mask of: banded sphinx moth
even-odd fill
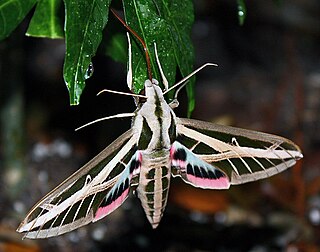
[[[169,90],[166,84],[166,92],[162,91],[157,80],[153,79],[144,81],[145,93],[144,99],[138,99],[137,110],[131,114],[123,114],[133,116],[131,129],[126,132],[119,137],[99,154],[50,192],[33,207],[16,231],[24,233],[26,238],[45,238],[59,235],[103,218],[121,205],[126,199],[132,190],[136,191],[148,220],[153,228],[157,227],[163,215],[167,202],[171,177],[179,177],[188,184],[196,187],[208,189],[228,189],[231,185],[240,184],[269,177],[282,171],[294,165],[298,159],[302,158],[302,154],[298,146],[289,140],[279,136],[189,119],[177,118],[173,110],[174,103],[168,104],[163,95]],[[129,63],[128,79],[128,86],[131,90],[131,66]],[[163,73],[162,83],[167,83]],[[160,63],[157,57],[158,66],[162,74]],[[129,53],[131,48],[129,39]]]

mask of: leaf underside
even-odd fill
[[[102,38],[102,33],[108,19],[108,11],[111,0],[95,0],[91,1],[83,0],[65,0],[65,7],[66,15],[65,30],[66,50],[64,66],[64,78],[69,91],[70,103],[71,105],[75,105],[79,104],[81,94],[85,86],[85,81],[88,77],[87,74],[87,70],[92,61],[92,57],[95,55]]]
[[[28,28],[26,35],[30,36],[39,37],[43,37],[55,39],[56,38],[64,38],[64,33],[62,27],[62,23],[59,17],[58,12],[62,2],[61,0],[43,0],[38,2],[34,13]]]
[[[177,67],[180,71],[183,77],[193,71],[194,52],[190,36],[191,29],[194,19],[192,2],[189,0],[178,1],[160,0],[151,1],[145,0],[133,0],[131,1],[123,1],[126,23],[134,30],[138,33],[145,42],[151,58],[151,64],[153,77],[161,83],[161,77],[156,63],[154,49],[154,43],[156,43],[159,57],[164,73],[169,83],[169,87],[175,83]],[[145,80],[148,79],[146,61],[142,46],[137,42],[132,45],[133,84],[134,92],[139,93],[144,87]],[[187,90],[189,98],[189,113],[194,109],[194,95],[193,88],[195,79],[191,78]]]

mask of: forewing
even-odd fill
[[[302,153],[298,146],[291,141],[282,137],[269,134],[242,129],[189,119],[177,118],[177,130],[178,136],[177,141],[184,145],[194,153],[197,157],[210,164],[214,167],[219,168],[225,172],[228,176],[231,184],[240,184],[268,177],[278,173],[294,165],[298,159],[302,158]]]
[[[132,134],[132,130],[128,130],[99,154],[66,180],[48,194],[34,206],[20,225],[17,230],[19,232],[26,232],[25,237],[32,238],[44,238],[59,235],[68,232],[102,217],[113,210],[124,201],[128,192],[128,186],[130,183],[130,163],[134,158],[136,140]],[[97,215],[100,204],[104,207],[109,205],[108,212],[100,212],[97,218]]]

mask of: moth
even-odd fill
[[[167,103],[163,95],[169,90],[155,47],[155,55],[166,91],[162,91],[157,80],[153,79],[147,79],[144,84],[145,95],[137,99],[137,110],[133,113],[116,115],[115,117],[132,116],[132,127],[119,137],[99,154],[50,192],[33,207],[16,231],[24,233],[26,238],[45,238],[59,235],[68,232],[92,222],[96,222],[112,212],[122,204],[128,196],[130,191],[134,191],[140,200],[148,220],[153,228],[157,227],[163,215],[167,203],[171,177],[179,177],[185,182],[195,187],[207,189],[227,189],[232,185],[236,185],[269,177],[283,171],[292,166],[303,156],[299,147],[289,140],[279,136],[189,119],[178,118],[173,111],[176,103]],[[132,89],[131,46],[129,39],[129,68],[127,81],[129,89]]]

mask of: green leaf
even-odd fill
[[[117,33],[113,35],[112,36],[110,40],[109,40],[105,51],[106,55],[110,56],[114,60],[125,64],[128,56],[127,54],[127,50],[128,44],[126,37],[123,33]]]
[[[171,10],[170,14],[169,14],[174,25],[173,35],[175,43],[175,53],[177,62],[182,76],[187,76],[193,70],[194,54],[194,50],[192,42],[190,37],[191,31],[192,26],[194,21],[194,13],[192,1],[183,0],[185,1],[173,1]],[[189,78],[189,83],[186,87],[189,102],[188,107],[188,116],[189,118],[195,107],[195,97],[194,93],[195,77]]]
[[[242,25],[243,25],[246,17],[246,8],[245,1],[243,0],[237,0],[238,8],[238,14],[239,24]]]
[[[69,93],[71,106],[79,104],[81,94],[85,86],[85,81],[88,77],[87,70],[91,63],[92,58],[95,54],[102,38],[102,32],[108,20],[108,11],[111,0],[94,0],[90,1],[86,0],[64,0],[66,12],[65,34],[66,46],[66,52],[64,66],[64,77]]]
[[[63,38],[64,35],[61,21],[58,15],[59,8],[61,4],[62,0],[39,0],[34,14],[31,21],[26,35],[31,36],[38,37],[59,38]]]
[[[27,14],[35,4],[38,0],[0,0],[0,40],[4,39],[5,38],[10,35],[10,34],[19,24],[25,17]]]
[[[123,1],[126,21],[129,26],[138,33],[145,42],[150,56],[153,77],[161,82],[161,77],[159,73],[155,58],[154,49],[154,42],[156,42],[159,58],[164,72],[170,86],[174,84],[177,69],[178,67],[183,77],[191,72],[193,68],[194,52],[190,36],[191,28],[194,20],[192,0],[156,0],[152,1],[144,0],[133,0],[131,1]],[[133,81],[134,92],[137,93],[143,89],[145,80],[148,79],[147,69],[145,57],[141,44],[138,42],[132,45]],[[193,93],[194,77],[188,81],[191,83],[187,90],[189,98],[189,112],[190,114],[194,107],[194,91]]]

